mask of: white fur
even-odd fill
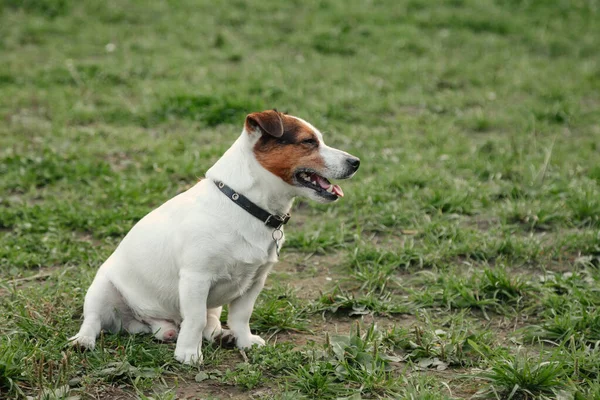
[[[96,339],[101,329],[116,332],[123,329],[131,333],[154,333],[159,340],[175,339],[180,324],[175,353],[176,359],[184,363],[197,363],[202,361],[201,342],[203,337],[209,340],[222,333],[220,320],[221,306],[229,304],[228,324],[239,348],[265,344],[264,339],[250,333],[249,322],[255,301],[263,287],[267,274],[277,260],[271,228],[235,204],[217,189],[213,180],[222,181],[271,213],[282,214],[288,213],[296,195],[313,196],[302,189],[288,184],[262,167],[255,158],[252,149],[261,133],[244,131],[216,164],[207,171],[206,178],[187,191],[168,201],[141,219],[124,238],[115,251],[100,268],[85,297],[84,320],[79,332],[71,339],[74,344],[90,349],[94,348]],[[323,158],[334,176],[348,154],[322,145]]]

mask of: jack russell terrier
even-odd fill
[[[283,226],[289,219],[289,212],[295,196],[303,196],[324,203],[335,201],[344,194],[339,185],[332,185],[329,180],[352,178],[361,163],[357,157],[325,145],[321,133],[305,120],[272,110],[248,114],[241,136],[206,173],[206,177],[190,189],[168,201],[141,219],[125,237],[114,252],[99,269],[85,297],[83,323],[78,333],[70,339],[75,346],[94,350],[96,338],[102,329],[112,332],[153,333],[156,338],[163,341],[176,340],[175,358],[181,363],[202,363],[201,339],[213,340],[226,332],[221,326],[220,315],[224,304],[229,304],[228,325],[239,349],[266,344],[262,338],[251,333],[249,322],[255,302],[273,265],[277,262],[280,249],[284,241]]]

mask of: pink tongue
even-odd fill
[[[326,179],[320,176],[315,174],[316,179],[321,188],[327,190],[331,185]],[[345,195],[344,194],[340,186],[336,185],[333,185],[332,189],[335,194],[339,197],[343,197]]]
[[[340,186],[336,185],[333,186],[333,191],[337,196],[342,197],[344,196],[344,194]]]
[[[327,189],[331,186],[329,182],[320,176],[315,174],[318,183],[323,189]]]

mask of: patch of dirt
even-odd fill
[[[66,268],[63,266],[46,266],[38,268],[37,273],[28,275],[23,277],[15,277],[4,281],[0,279],[0,296],[7,294],[13,290],[19,290],[46,280],[50,280],[54,275],[62,273],[75,267],[74,266]],[[27,270],[27,272],[35,272],[36,270]]]
[[[368,233],[367,237],[364,237],[367,233],[365,232],[363,238],[379,249],[392,252],[397,252],[404,248],[406,238],[419,235],[422,232],[412,229],[400,229],[399,234],[376,232],[375,231]]]
[[[377,328],[383,331],[391,329],[395,326],[408,327],[412,325],[416,320],[415,316],[407,315],[398,315],[391,317],[386,317],[370,315],[364,315],[357,317],[352,317],[341,315],[336,315],[332,316],[317,316],[312,319],[309,325],[310,332],[296,332],[290,331],[280,332],[268,338],[270,343],[286,342],[295,344],[297,350],[302,350],[301,347],[307,345],[310,341],[319,344],[323,344],[327,341],[327,336],[338,335],[347,335],[351,332],[356,332],[357,326],[360,323],[360,331],[363,332],[372,324],[376,324]]]
[[[434,370],[429,370],[422,372],[440,379],[444,382],[449,394],[452,398],[469,399],[481,388],[481,383],[476,381],[472,376],[474,371],[464,368],[450,368],[442,371]],[[469,379],[464,379],[460,376],[469,376]]]
[[[122,387],[108,386],[96,386],[94,393],[92,388],[88,388],[88,390],[83,398],[87,399],[102,400],[122,400],[139,399],[138,395]]]
[[[343,255],[335,253],[324,255],[307,255],[299,253],[289,253],[284,256],[282,261],[275,265],[273,274],[267,282],[267,284],[280,281],[278,278],[289,278],[289,284],[297,290],[296,294],[299,298],[306,299],[316,299],[324,289],[335,284],[338,281],[341,274],[340,267]]]
[[[72,233],[74,234],[73,235],[77,240],[87,242],[93,245],[98,247],[106,245],[107,244],[103,241],[99,239],[94,238],[90,232],[82,232],[76,231]]]
[[[276,282],[285,278],[290,277],[288,284],[296,290],[296,295],[301,299],[313,301],[319,297],[323,292],[332,287],[347,275],[340,266],[344,257],[343,253],[331,253],[324,255],[306,255],[302,253],[290,252],[285,255],[282,260],[276,265],[274,275],[266,282]],[[368,314],[354,317],[343,315],[325,314],[314,316],[309,323],[310,332],[280,332],[269,338],[269,342],[291,342],[299,346],[303,346],[310,342],[325,343],[327,335],[334,335],[339,334],[346,335],[355,330],[358,323],[365,329],[374,323],[382,330],[390,329],[396,326],[411,326],[416,320],[415,316],[401,314],[385,317]]]
[[[501,222],[499,217],[486,215],[477,215],[463,219],[463,225],[467,227],[471,227],[476,228],[481,231],[487,231],[487,230],[501,226]]]
[[[133,161],[131,155],[123,151],[119,151],[106,154],[105,159],[109,164],[113,172],[121,172],[133,165],[136,168],[140,168],[141,164],[137,161]]]
[[[523,313],[517,313],[513,318],[505,317],[507,316],[495,315],[491,316],[491,320],[489,321],[488,326],[496,334],[496,339],[504,345],[510,348],[510,338],[520,329],[532,324],[529,316]],[[535,319],[535,316],[530,318]]]
[[[46,190],[42,187],[38,187],[36,193],[34,197],[26,197],[24,193],[24,189],[18,187],[13,189],[8,189],[5,193],[6,197],[0,199],[0,203],[4,202],[9,206],[13,205],[24,206],[22,205],[30,206],[41,205],[45,200],[45,194]],[[12,228],[7,231],[12,233]]]
[[[291,211],[292,215],[289,224],[290,229],[297,230],[304,226],[308,222],[314,219],[314,215],[310,215],[314,212],[310,208],[308,202],[299,199],[295,203]]]
[[[175,394],[177,399],[195,400],[214,399],[247,399],[260,398],[274,394],[268,386],[261,385],[258,389],[248,390],[229,384],[221,382],[217,379],[207,379],[200,382],[195,382],[195,377],[196,371],[188,374],[178,374],[177,378],[173,379],[171,378],[167,379],[166,386],[153,388],[155,393],[164,393],[168,391]],[[225,352],[223,358],[219,358],[217,363],[212,362],[201,367],[201,370],[208,373],[209,375],[217,370],[224,374],[227,369],[234,369],[237,364],[244,362],[244,358],[241,353],[237,351]],[[150,390],[146,395],[151,396],[154,394]],[[224,345],[224,349],[233,347]]]
[[[192,380],[191,382],[180,382],[178,386],[174,391],[177,399],[196,400],[201,400],[209,398],[224,399],[249,399],[254,398],[253,394],[254,392],[244,391],[235,386],[227,385],[211,380],[206,380],[198,383]],[[255,392],[265,392],[265,389]]]

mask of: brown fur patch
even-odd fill
[[[254,154],[259,163],[266,169],[279,177],[289,184],[293,184],[293,176],[295,171],[299,168],[309,168],[319,172],[324,166],[324,162],[319,152],[319,140],[314,132],[310,127],[298,120],[284,114],[280,113],[283,124],[283,135],[278,138],[268,135],[262,135],[254,147]],[[305,142],[312,139],[314,143]]]

